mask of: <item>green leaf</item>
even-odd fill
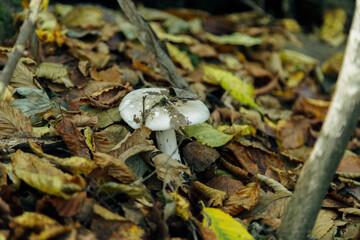
[[[204,217],[203,221],[203,225],[213,230],[217,236],[219,240],[231,240],[235,239],[240,240],[254,240],[253,236],[247,231],[247,229],[242,226],[242,224],[237,221],[229,215],[218,209],[214,208],[204,208],[203,211]]]
[[[221,132],[215,129],[210,125],[206,123],[202,123],[197,125],[189,126],[185,127],[185,131],[188,136],[191,137],[195,137],[198,141],[211,147],[218,147],[222,146],[232,139],[234,137],[231,135],[229,135]]]
[[[248,105],[255,108],[260,111],[259,106],[255,103],[254,98],[254,87],[249,83],[243,80],[238,77],[233,75],[230,71],[223,70],[215,66],[203,66],[204,72],[204,81],[211,83],[216,83],[220,84],[223,89],[228,90],[231,95],[237,100],[241,103]]]
[[[11,104],[17,108],[21,110],[26,117],[33,116],[38,113],[42,113],[53,107],[53,104],[47,95],[45,91],[40,89],[24,88],[17,88],[13,91],[12,95],[16,93],[26,98],[21,99],[18,99],[14,100]]]
[[[217,36],[206,32],[206,36],[209,41],[219,44],[223,44],[242,45],[248,47],[249,47],[263,43],[265,39],[264,37],[252,37],[246,34],[235,32],[234,34],[228,35]]]

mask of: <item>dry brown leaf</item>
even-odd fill
[[[86,158],[87,159],[91,159],[90,154],[90,150],[89,150],[85,141],[85,138],[75,126],[70,117],[66,117],[64,116],[62,120],[56,125],[56,129],[65,143],[69,150],[72,155]]]
[[[356,155],[347,155],[342,158],[338,167],[336,171],[338,172],[351,173],[360,173],[360,157]]]
[[[215,177],[206,183],[206,185],[212,188],[226,192],[227,196],[229,196],[237,192],[243,188],[245,186],[244,185],[241,181],[233,179],[229,177],[223,176],[218,176],[220,177]]]
[[[73,197],[85,187],[86,183],[82,177],[78,176],[72,176],[63,172],[55,167],[51,164],[33,154],[25,153],[20,150],[18,150],[11,158],[14,169],[16,176],[25,182],[29,185],[41,191],[51,195],[69,199]]]
[[[290,120],[280,120],[277,125],[276,129],[277,135],[278,140],[281,142],[281,147],[287,149],[292,149],[300,147],[304,145],[307,141],[308,135],[308,131],[310,124],[309,120],[303,116],[299,115],[297,116],[292,116]]]
[[[44,160],[48,161],[58,167],[74,174],[87,174],[97,167],[97,166],[93,160],[91,160],[81,157],[75,156],[68,158],[61,158],[48,154],[43,153],[43,152],[40,146],[35,143],[31,141],[28,141],[30,147],[34,152],[34,153],[40,157]]]
[[[321,239],[333,226],[335,221],[334,221],[337,217],[337,213],[334,211],[333,210],[321,209],[318,215],[314,226],[312,231],[311,236],[312,238]]]
[[[71,120],[75,126],[76,127],[85,127],[89,126],[89,127],[93,128],[98,124],[98,120],[97,116],[89,116],[88,113],[83,113],[85,114],[77,114],[73,116]]]
[[[130,91],[129,86],[130,86],[127,82],[125,86],[116,86],[104,89],[100,91],[94,93],[89,96],[84,97],[75,99],[73,99],[70,103],[69,109],[74,110],[72,111],[78,110],[79,106],[85,104],[89,104],[98,108],[102,109],[106,109],[118,106],[120,100]]]
[[[2,102],[0,104],[0,139],[3,139],[15,134],[19,136],[20,137],[28,137],[32,136],[33,132],[33,129],[30,123],[30,119],[25,117],[22,112],[18,109],[6,103]]]
[[[215,49],[211,46],[207,44],[197,43],[195,44],[190,46],[190,48],[189,48],[191,52],[201,57],[207,57],[211,58],[212,57],[216,58],[218,55],[218,54]]]
[[[27,68],[25,64],[26,60],[30,60],[32,62],[30,63],[35,63],[32,59],[26,58],[21,58],[16,66],[16,67],[12,76],[11,75],[10,83],[9,83],[12,87],[17,88],[21,87],[30,88],[37,88],[34,83],[34,74]]]
[[[120,161],[112,156],[105,153],[95,152],[94,155],[94,160],[99,167],[103,168],[106,172],[106,173],[124,183],[129,183],[133,182],[137,179],[136,177],[130,168],[126,165],[124,161]]]
[[[225,201],[224,208],[230,215],[236,215],[240,213],[243,209],[249,210],[251,209],[257,204],[260,193],[260,185],[255,182],[247,184],[244,188],[243,188],[237,192],[229,196],[229,198]]]
[[[144,235],[145,235],[145,231],[140,227],[130,221],[108,220],[103,219],[99,217],[93,217],[91,223],[91,227],[92,231],[96,233],[97,239],[112,239],[125,240],[129,239],[134,240],[142,240]]]
[[[195,181],[191,186],[191,187],[195,192],[199,194],[201,198],[203,198],[206,202],[206,206],[221,207],[223,206],[223,203],[226,197],[226,192],[214,189],[209,187],[198,181]]]
[[[99,81],[117,82],[121,83],[121,77],[122,73],[119,67],[120,66],[114,65],[112,67],[105,70],[99,71],[98,72],[95,66],[94,66],[90,68],[90,75],[94,80]]]
[[[185,160],[188,166],[196,172],[201,172],[205,171],[208,167],[218,159],[220,155],[215,149],[210,147],[206,145],[204,145],[199,142],[191,142],[185,146],[182,150],[184,157]]]
[[[297,113],[301,113],[309,118],[314,118],[319,120],[324,121],[326,115],[329,107],[330,106],[330,102],[328,101],[324,101],[319,99],[303,98],[298,98],[294,105],[293,106],[292,111]]]
[[[175,186],[176,187],[180,186],[184,181],[182,174],[185,173],[189,175],[191,175],[190,169],[186,166],[180,163],[176,160],[172,159],[169,155],[161,153],[159,153],[154,157],[153,156],[152,161],[155,167],[157,175],[158,178],[163,181],[164,185],[168,183],[173,182]]]
[[[30,212],[25,212],[21,215],[13,218],[9,224],[11,228],[17,227],[32,228],[49,229],[48,228],[60,225],[57,221],[47,216],[40,213]]]
[[[153,141],[149,140],[152,130],[144,126],[142,126],[142,127],[135,130],[132,134],[122,141],[121,146],[117,147],[112,151],[109,154],[117,158],[118,156],[128,150],[132,147],[136,145],[142,144],[147,145],[153,145]]]
[[[56,210],[59,215],[59,216],[63,216],[70,217],[80,213],[82,209],[84,203],[87,196],[86,192],[82,192],[78,194],[73,198],[71,199],[65,199],[56,197],[48,196],[49,195],[44,196],[40,201],[39,199],[38,205],[37,207],[41,209],[41,205],[49,202]]]
[[[95,146],[96,150],[102,152],[108,152],[111,150],[126,137],[129,133],[129,132],[125,126],[117,124],[114,124],[110,126],[99,132],[95,132],[94,134],[94,138]]]

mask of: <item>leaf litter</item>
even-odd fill
[[[273,239],[304,163],[315,141],[328,109],[334,84],[330,80],[340,72],[344,49],[338,46],[346,39],[344,10],[338,8],[325,11],[323,24],[317,37],[329,49],[327,57],[318,59],[316,49],[310,54],[311,41],[294,19],[282,19],[271,21],[253,11],[216,16],[198,10],[180,9],[161,10],[139,7],[139,11],[149,23],[158,38],[163,41],[178,71],[196,95],[172,87],[161,71],[162,67],[136,39],[136,29],[121,12],[91,5],[75,6],[56,3],[52,10],[45,10],[40,14],[36,32],[41,44],[18,63],[0,107],[0,141],[1,151],[0,206],[4,213],[0,219],[1,235],[17,239],[25,238],[48,239],[58,237],[112,239],[163,239]],[[154,134],[145,125],[134,131],[123,122],[118,111],[118,106],[125,95],[133,90],[147,87],[168,87],[163,105],[171,114],[173,101],[189,101],[200,98],[211,110],[211,118],[205,123],[183,128],[175,124],[182,163],[156,149]],[[360,197],[359,162],[360,132],[357,127],[330,187],[312,233],[312,238],[327,239],[331,236],[355,238],[359,235],[359,201]],[[0,64],[4,65],[8,58],[9,49],[0,46]],[[15,14],[15,22],[20,21],[22,12]],[[31,196],[25,200],[23,193]]]

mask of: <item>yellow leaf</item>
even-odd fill
[[[190,205],[188,201],[183,197],[180,195],[176,193],[169,193],[174,200],[176,204],[176,213],[182,218],[187,221],[189,219],[190,215],[189,216],[190,211],[189,209]]]
[[[344,55],[341,51],[340,53],[337,53],[330,58],[328,59],[322,64],[321,68],[324,74],[335,74],[339,73],[342,65]]]
[[[204,78],[203,76],[205,82],[214,83],[214,82],[220,84],[223,89],[228,90],[231,95],[237,100],[241,103],[245,104],[260,110],[258,105],[254,102],[254,87],[249,83],[243,80],[238,77],[233,75],[230,71],[223,70],[215,66],[203,66],[204,72]]]
[[[33,154],[25,153],[19,150],[13,154],[11,159],[14,169],[16,176],[25,182],[29,185],[41,191],[51,195],[61,197],[65,199],[69,199],[73,197],[85,187],[86,183],[84,179],[79,176],[72,176],[61,171],[48,162],[40,158]]]
[[[283,50],[279,52],[280,59],[285,63],[289,63],[295,65],[301,64],[308,65],[315,65],[319,63],[318,60],[302,53],[291,50]]]
[[[227,134],[230,134],[234,136],[254,135],[256,134],[256,128],[248,124],[243,125],[233,124],[232,126],[224,125],[218,127],[218,130],[223,132]]]
[[[204,217],[203,221],[203,225],[213,230],[217,236],[219,240],[232,240],[236,239],[239,240],[252,240],[254,239],[251,234],[247,230],[247,229],[242,226],[242,224],[237,221],[229,215],[218,209],[214,208],[204,208],[203,211]]]
[[[344,26],[346,22],[346,13],[343,9],[339,8],[335,8],[333,9],[329,9],[325,12],[324,17],[324,23],[322,27],[321,28],[320,36],[322,40],[335,47],[339,46],[345,39],[346,38],[344,32],[343,34],[344,29]]]
[[[209,41],[220,44],[224,44],[241,45],[248,47],[249,47],[263,43],[265,39],[264,37],[252,37],[246,34],[236,32],[230,35],[224,35],[220,36],[214,35],[210,33],[205,33],[205,35]]]
[[[44,160],[48,161],[53,164],[57,166],[74,174],[87,174],[97,167],[97,164],[92,160],[87,159],[82,157],[75,156],[68,158],[61,158],[48,154],[43,153],[43,152],[40,146],[35,143],[31,141],[28,141],[31,149],[33,150],[35,154],[42,158]]]
[[[11,220],[10,226],[20,226],[30,228],[42,228],[40,229],[48,228],[54,226],[59,225],[59,223],[53,219],[47,216],[40,213],[30,212],[25,212],[21,215],[16,217]]]
[[[290,75],[287,81],[287,84],[286,84],[288,88],[292,88],[297,86],[304,78],[305,76],[304,72],[300,71],[298,72],[297,72],[290,74]]]
[[[194,69],[194,66],[192,65],[190,57],[184,52],[183,52],[174,45],[168,42],[167,41],[166,45],[172,58],[178,63],[185,69],[191,71],[195,70]]]

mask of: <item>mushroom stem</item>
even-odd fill
[[[157,143],[159,150],[175,159],[181,163],[181,159],[179,153],[177,143],[175,131],[174,129],[170,129],[168,130],[160,131],[156,131],[156,135]]]

